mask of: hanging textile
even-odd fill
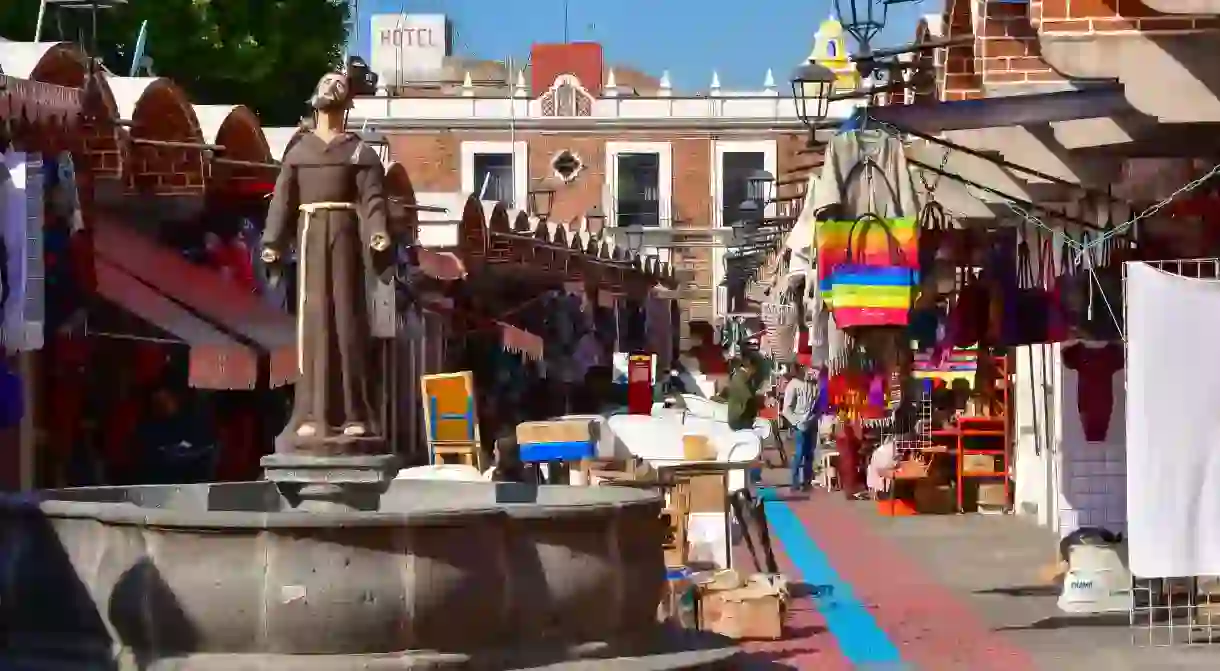
[[[5,163],[11,178],[2,185],[5,195],[0,201],[5,207],[3,214],[5,256],[0,261],[7,267],[4,279],[8,292],[4,302],[3,331],[5,345],[10,351],[36,349],[26,342],[25,326],[26,291],[29,284],[28,265],[31,259],[27,253],[27,232],[36,219],[38,230],[42,231],[42,179],[40,161],[37,154],[10,151],[5,154]]]
[[[795,358],[797,338],[799,334],[799,311],[793,301],[793,292],[788,289],[785,275],[782,283],[779,275],[773,279],[768,301],[762,305],[762,320],[765,331],[762,338],[761,349],[763,354],[775,362],[792,362]]]
[[[824,291],[828,291],[827,276],[834,266],[845,260],[849,234],[857,218],[864,214],[871,214],[884,220],[914,216],[918,209],[911,172],[908,168],[903,145],[896,137],[874,131],[858,131],[836,135],[828,144],[824,156],[824,165],[817,182],[812,208],[817,220],[814,232],[814,240],[817,251],[819,286]]]
[[[24,414],[25,406],[23,394],[23,385],[20,377],[9,367],[6,359],[0,356],[0,428],[11,428],[17,426]],[[71,418],[74,422],[80,418]]]
[[[807,178],[805,195],[800,212],[785,242],[785,247],[789,252],[789,273],[798,273],[812,270],[814,266],[815,245],[813,243],[816,226],[817,198],[819,175],[815,172]]]
[[[1220,282],[1187,278],[1167,273],[1142,263],[1132,263],[1127,268],[1127,374],[1126,427],[1128,539],[1130,570],[1139,577],[1220,576],[1220,458],[1220,433],[1212,420],[1220,394],[1220,349],[1214,344],[1220,329]]]
[[[645,311],[649,349],[657,358],[657,366],[659,370],[668,371],[672,364],[672,313],[669,300],[650,294],[646,300]]]
[[[1120,345],[1111,343],[1092,348],[1080,341],[1063,347],[1061,356],[1065,367],[1077,372],[1077,408],[1085,439],[1089,442],[1101,442],[1106,440],[1114,408],[1113,376],[1124,368],[1124,353]]]

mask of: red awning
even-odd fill
[[[260,298],[227,281],[215,270],[189,262],[174,251],[162,246],[115,220],[99,217],[94,228],[96,256],[99,262],[106,262],[150,286],[167,298],[240,340],[253,345],[270,356],[270,385],[277,386],[293,382],[297,374],[296,349],[296,326],[291,316],[265,304]]]
[[[82,89],[60,86],[43,82],[28,80],[0,74],[0,117],[36,124],[51,124],[56,123],[66,127],[75,122],[81,113],[82,101]]]
[[[196,388],[219,389],[248,389],[256,387],[257,377],[258,353],[221,332],[143,282],[105,261],[98,261],[96,265],[97,291],[106,300],[128,311],[153,326],[183,341],[189,348],[189,384]]]

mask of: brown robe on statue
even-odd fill
[[[356,425],[364,428],[366,439],[379,435],[371,401],[374,353],[366,288],[375,253],[369,248],[374,235],[388,235],[383,170],[379,156],[353,133],[342,134],[328,143],[313,133],[305,134],[285,155],[268,214],[262,243],[285,257],[288,246],[295,241],[298,252],[297,320],[300,375],[295,388],[294,409],[276,449],[285,441],[307,443],[342,436],[344,429]],[[312,424],[316,435],[308,438],[297,433],[304,424]]]

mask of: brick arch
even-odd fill
[[[73,88],[86,88],[86,82],[90,92],[96,91],[97,95],[84,95],[82,114],[91,121],[84,126],[82,137],[87,164],[96,177],[119,177],[122,173],[121,140],[123,131],[113,122],[119,118],[116,101],[112,91],[102,75],[89,80],[88,58],[76,44],[69,42],[5,42],[0,52],[0,70],[10,76]]]
[[[942,87],[944,74],[944,55],[945,49],[940,49],[918,52],[915,56],[917,66],[916,72],[932,72],[932,92],[916,92],[913,97],[915,102],[932,101],[939,101],[942,97],[943,91]],[[944,36],[945,26],[945,16],[941,14],[932,14],[921,17],[917,25],[914,44],[924,44],[938,40]]]
[[[498,201],[482,201],[481,203],[484,210],[484,220],[486,224],[486,229],[490,231],[505,232],[511,231],[511,223],[509,217],[508,211],[504,204]]]
[[[532,229],[532,225],[530,221],[530,216],[528,212],[524,210],[516,210],[514,214],[510,214],[510,219],[512,223],[512,231],[517,233],[528,232]]]
[[[224,146],[224,157],[233,159],[256,162],[273,162],[272,152],[257,116],[251,109],[243,105],[192,105],[192,110],[198,122],[204,142]]]
[[[110,84],[115,96],[121,118],[131,123],[130,138],[175,142],[201,146],[206,143],[198,118],[182,90],[167,78],[133,77],[109,77]],[[203,149],[194,147],[161,147],[133,144],[127,157],[126,175],[129,187],[136,191],[172,195],[199,195],[205,191],[208,173]]]
[[[961,100],[982,97],[981,80],[976,70],[976,45],[978,41],[975,31],[974,13],[971,9],[975,0],[948,0],[943,16],[944,38],[971,36],[976,38],[972,43],[946,48],[945,61],[939,88],[943,99],[948,100]]]
[[[488,235],[487,222],[483,204],[478,198],[476,194],[468,194],[464,204],[459,224],[458,237],[459,248],[468,267],[482,261],[486,256],[488,244]]]

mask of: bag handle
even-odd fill
[[[1050,288],[1056,280],[1058,274],[1054,254],[1053,236],[1046,236],[1041,243],[1041,253],[1039,261],[1039,280],[1042,284],[1044,288]],[[1042,237],[1040,233],[1038,237]]]
[[[866,171],[879,173],[880,181],[885,184],[895,209],[894,217],[904,217],[903,204],[894,186],[880,165],[870,157],[864,157],[856,162],[844,177],[840,185],[840,202],[848,202],[847,193],[852,181],[861,177]],[[872,190],[871,183],[868,190]]]
[[[1017,282],[1019,287],[1024,288],[1036,288],[1037,286],[1032,264],[1031,255],[1031,249],[1027,240],[1023,239],[1018,243],[1017,250]]]
[[[948,215],[944,207],[938,202],[934,200],[929,200],[922,208],[917,219],[917,223],[920,229],[932,231],[944,231],[948,230]]]
[[[862,243],[867,243],[867,235],[873,226],[879,225],[885,233],[889,250],[891,263],[897,263],[903,261],[903,252],[886,221],[877,215],[870,213],[866,213],[857,218],[849,231],[845,257],[848,264],[857,262],[855,255],[864,245],[855,246],[857,239]]]

